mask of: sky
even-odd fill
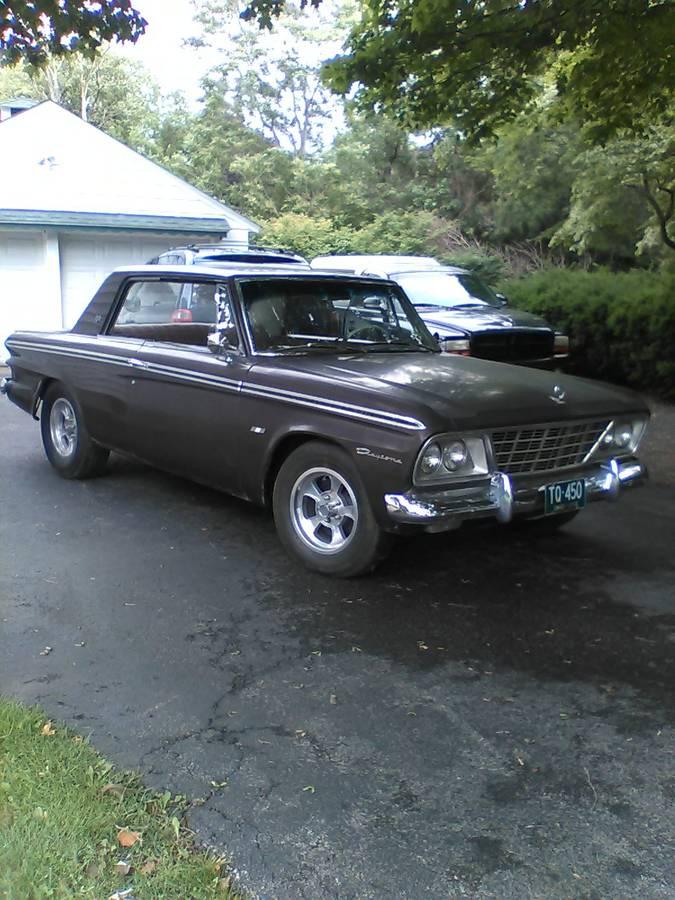
[[[198,28],[193,21],[193,7],[189,0],[135,0],[134,5],[148,22],[146,33],[134,44],[127,43],[117,45],[119,52],[145,64],[164,93],[182,90],[192,105],[196,104],[201,93],[199,85],[200,79],[217,61],[217,53],[213,50],[182,47],[182,39],[198,35]]]

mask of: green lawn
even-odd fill
[[[117,772],[79,736],[47,720],[43,713],[0,698],[0,897],[4,900],[31,900],[39,898],[89,897],[104,900],[118,892],[138,900],[149,898],[188,900],[214,897],[234,899],[224,862],[195,849],[183,819],[185,803],[180,797],[146,791],[136,775]],[[132,867],[128,875],[123,873],[127,863]]]

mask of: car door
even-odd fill
[[[225,346],[215,355],[207,344],[209,334],[215,335],[218,309],[233,322],[229,295],[225,285],[195,279],[190,282],[165,282],[175,297],[174,310],[145,332],[145,339],[135,359],[130,394],[130,405],[133,431],[132,452],[150,463],[184,476],[238,493],[240,480],[237,453],[241,438],[240,393],[243,378],[251,363],[240,351],[241,344],[235,325],[230,328]]]

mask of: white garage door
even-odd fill
[[[45,265],[44,237],[41,232],[0,231],[0,364],[8,357],[3,343],[10,333],[17,329],[42,330],[60,327],[60,312],[57,293],[50,288]]]
[[[181,235],[177,238],[145,237],[137,234],[121,237],[105,234],[86,236],[61,234],[60,239],[61,283],[64,327],[71,328],[78,318],[106,276],[116,267],[144,263],[149,259],[173,245],[181,242]]]

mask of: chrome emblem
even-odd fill
[[[559,404],[565,404],[566,400],[566,392],[562,387],[558,385],[554,385],[552,394],[548,396],[550,399]]]

